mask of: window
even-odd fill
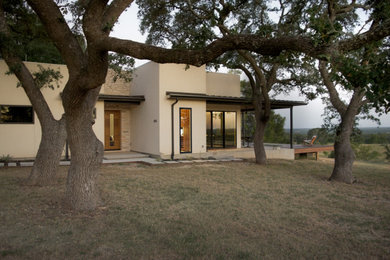
[[[25,124],[33,124],[34,122],[34,114],[32,106],[7,105],[0,105],[0,123],[3,124],[14,124],[18,123]]]
[[[236,123],[236,112],[209,111],[206,111],[206,118],[207,122],[206,123],[207,129],[206,133],[207,137],[207,148],[233,148],[237,147],[237,139],[236,134],[237,136]]]
[[[225,112],[224,117],[225,115],[225,121],[224,119],[225,125],[225,147],[236,147],[236,139],[237,141],[236,134],[236,112]]]
[[[183,153],[191,153],[192,151],[192,130],[191,123],[192,125],[191,118],[191,108],[180,108],[180,152]]]

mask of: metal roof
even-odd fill
[[[195,93],[173,92],[169,92],[165,92],[169,99],[193,100],[200,100],[208,102],[206,103],[229,104],[241,105],[243,110],[253,110],[253,103],[252,105],[253,100],[242,97],[221,96],[209,95],[201,93]],[[273,99],[271,101],[271,109],[275,109],[290,108],[296,106],[308,105],[303,101],[278,100]]]
[[[123,95],[115,95],[99,94],[98,100],[101,100],[113,102],[125,103],[140,104],[141,101],[145,101],[145,97],[142,95],[125,96]]]

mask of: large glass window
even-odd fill
[[[34,114],[32,106],[28,106],[8,105],[0,105],[0,123],[4,124],[21,123],[25,123],[30,124],[34,123]]]
[[[236,147],[236,139],[237,141],[236,134],[236,112],[225,112],[225,147]]]
[[[183,153],[191,153],[192,151],[192,142],[191,115],[191,109],[189,108],[180,108],[180,152]]]
[[[216,148],[223,148],[224,146],[224,125],[223,120],[224,122],[223,112],[212,112],[212,119],[213,117],[212,126],[212,134],[213,132],[212,139],[213,147]]]
[[[236,112],[209,111],[206,111],[206,118],[207,122],[206,124],[207,130],[206,135],[207,133],[207,148],[233,148],[237,146],[236,127]]]

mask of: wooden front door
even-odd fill
[[[105,128],[105,150],[117,150],[121,149],[121,114],[119,110],[106,110],[105,113],[105,124],[104,122]]]

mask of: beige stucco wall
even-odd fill
[[[192,120],[191,124],[192,136],[192,153],[184,154],[180,157],[194,157],[194,154],[206,152],[206,105],[205,101],[192,101],[180,100],[174,107],[174,155],[180,155],[180,132],[179,134],[180,126],[180,108],[191,108],[191,116]],[[171,135],[171,104],[175,101],[166,99],[162,101],[163,105],[165,102],[165,107],[161,109],[165,110],[165,114],[160,115],[161,120],[160,139],[160,157],[168,159],[171,155],[172,140]],[[168,112],[169,107],[169,114]]]
[[[30,158],[35,157],[38,150],[41,138],[41,127],[37,116],[34,112],[34,124],[0,124],[0,156],[9,154],[15,158]],[[14,75],[5,75],[9,68],[4,61],[0,59],[0,104],[5,105],[31,105],[22,87],[16,88],[18,80]],[[45,68],[51,68],[59,71],[63,77],[60,81],[60,88],[50,89],[45,87],[41,90],[55,118],[59,120],[64,112],[60,95],[68,78],[68,72],[65,65],[47,64],[31,62],[24,62],[31,72],[38,71],[38,63]],[[96,106],[96,112],[97,116],[93,128],[98,138],[102,141],[104,140],[104,106],[103,102],[98,102]]]
[[[121,109],[122,127],[122,150],[126,151],[131,150],[157,155],[163,157],[169,157],[171,153],[171,104],[175,101],[167,99],[166,91],[194,93],[206,93],[214,95],[233,96],[239,96],[239,79],[234,75],[226,75],[218,73],[205,73],[205,66],[186,68],[186,65],[174,64],[158,64],[150,62],[136,69],[131,84],[118,81],[114,83],[108,78],[100,93],[118,95],[144,95],[146,100],[139,105],[106,104],[106,109]],[[206,152],[206,101],[194,101],[180,100],[174,107],[174,137],[175,154],[179,156],[191,156]],[[41,138],[41,129],[36,114],[34,124],[0,124],[0,156],[9,154],[14,157],[35,157]],[[4,61],[0,60],[0,104],[7,105],[31,105],[22,88],[16,88],[17,80],[14,75],[4,75],[9,70]],[[53,90],[46,88],[42,90],[55,118],[59,119],[63,113],[63,109],[60,94],[68,78],[68,73],[65,65],[40,64],[46,67],[50,67],[60,71],[63,77],[60,82],[60,88]],[[180,154],[179,129],[179,108],[192,108],[192,154]],[[93,128],[100,141],[104,142],[104,116],[105,104],[102,100],[96,103],[96,118]],[[237,139],[238,149],[240,146],[241,130],[240,126],[241,118],[239,107],[225,106],[208,106],[207,109],[237,112]],[[25,63],[31,71],[37,70],[38,63],[29,62]]]
[[[104,101],[98,101],[95,106],[96,110],[96,115],[95,124],[93,125],[93,129],[98,139],[104,144]]]
[[[240,79],[239,75],[221,73],[207,72],[206,75],[206,84],[207,92],[206,92],[208,95],[225,96],[240,97],[241,93],[240,92]]]
[[[171,105],[176,101],[167,98],[166,91],[190,93],[206,93],[214,95],[231,96],[240,96],[240,89],[239,78],[237,75],[216,73],[206,73],[204,66],[200,67],[196,67],[179,64],[157,64],[152,61],[136,69],[130,93],[133,95],[145,95],[145,102],[131,110],[132,113],[131,118],[131,150],[153,154],[162,158],[166,159],[170,158],[172,146],[171,117]],[[206,152],[206,101],[201,101],[180,100],[174,107],[174,150],[175,158],[196,157],[201,154]],[[179,129],[180,123],[179,112],[180,108],[191,108],[192,116],[192,153],[184,154],[180,154],[180,148]],[[237,113],[237,147],[241,148],[241,115],[239,106],[220,106],[216,105],[209,108],[222,111],[233,111]]]
[[[206,77],[205,66],[197,67],[191,66],[188,68],[182,64],[159,64],[159,81],[160,85],[159,90],[159,97],[160,101],[159,105],[160,131],[159,135],[160,151],[159,155],[163,158],[170,157],[172,148],[171,121],[171,104],[176,100],[167,99],[166,92],[168,91],[194,93],[206,93]],[[191,157],[193,153],[199,153],[206,152],[206,101],[196,101],[180,100],[174,107],[174,154],[180,154],[180,146],[179,129],[180,125],[179,112],[179,108],[191,108],[192,120],[192,154],[186,154]]]
[[[41,127],[37,116],[34,112],[34,124],[0,124],[0,156],[10,154],[13,158],[26,157],[35,157],[37,151],[40,143],[41,135]],[[8,67],[4,61],[0,59],[0,104],[5,105],[31,105],[22,87],[16,87],[18,81],[14,75],[4,75],[8,71]],[[53,90],[43,87],[42,92],[55,118],[58,119],[62,116],[63,110],[60,97],[60,93],[68,77],[66,66],[62,65],[58,65],[40,64],[45,68],[49,67],[56,70],[59,70],[64,77],[62,78],[60,83],[61,87]],[[37,63],[25,62],[26,65],[31,72],[38,71]]]
[[[159,153],[159,126],[160,122],[159,117],[159,98],[158,94],[159,76],[159,65],[153,62],[149,62],[137,68],[134,75],[130,92],[131,95],[144,95],[146,100],[131,110],[131,150],[141,152],[158,155]]]
[[[153,62],[149,62],[136,69],[130,92],[131,95],[145,95],[145,101],[131,110],[131,150],[141,152],[147,153],[162,157],[169,157],[171,153],[171,104],[175,101],[167,99],[166,92],[169,91],[193,93],[206,93],[206,78],[204,66],[199,68],[195,67],[186,68],[186,65],[178,64],[158,64]],[[192,108],[192,148],[193,152],[206,152],[205,120],[206,116],[205,111],[205,101],[180,101],[175,107],[174,114],[175,120],[174,124],[175,130],[175,153],[180,153],[179,132],[179,107]]]
[[[198,67],[190,66],[187,69],[187,66],[183,64],[159,64],[159,69],[160,77],[159,81],[160,87],[160,97],[166,97],[166,91],[182,92],[193,93],[206,93],[206,77],[205,66]]]

